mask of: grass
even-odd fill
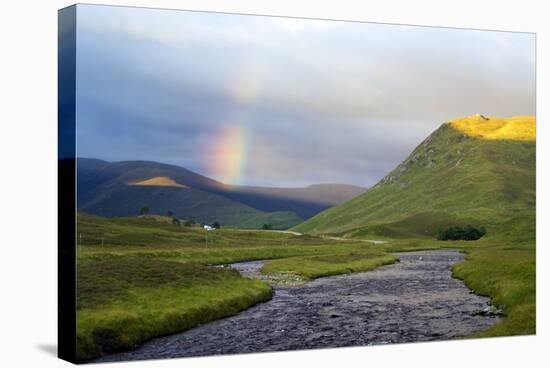
[[[139,258],[114,257],[101,259],[89,259],[78,261],[77,332],[77,355],[81,361],[105,354],[133,348],[151,338],[185,330],[209,321],[235,314],[253,304],[270,299],[272,294],[271,288],[261,281],[243,278],[234,270],[206,267],[202,265],[190,263],[177,263],[155,259]]]
[[[394,257],[373,249],[373,245],[357,240],[339,241],[308,235],[299,236],[286,233],[222,228],[212,232],[197,228],[180,227],[152,217],[124,218],[105,218],[78,213],[78,233],[82,243],[77,251],[77,356],[81,362],[109,353],[130,349],[152,338],[186,330],[200,324],[234,314],[256,303],[268,300],[271,296],[271,287],[262,281],[244,278],[235,270],[208,266],[257,259],[269,259],[285,261],[266,265],[270,272],[282,272],[287,269],[306,278],[368,270],[395,261]]]
[[[208,265],[258,259],[273,259],[264,265],[262,273],[294,274],[305,279],[370,270],[397,260],[388,253],[426,249],[453,248],[463,250],[467,255],[466,261],[454,266],[453,275],[462,279],[478,294],[490,296],[493,303],[502,306],[508,318],[478,336],[500,336],[535,333],[535,275],[534,228],[529,226],[529,221],[517,224],[501,237],[523,234],[527,239],[521,242],[511,242],[494,234],[475,242],[446,242],[423,238],[401,238],[379,246],[361,241],[362,234],[354,233],[360,239],[334,240],[308,235],[298,236],[285,233],[224,229],[214,232],[183,228],[149,218],[106,219],[79,213],[79,231],[82,235],[83,243],[78,252],[78,287],[77,324],[78,359],[83,361],[109,353],[130,349],[152,338],[186,330],[209,321],[231,315],[271,297],[271,288],[261,281],[244,278],[232,269],[208,267]]]
[[[264,224],[271,225],[274,230],[282,230],[287,229],[297,224],[301,223],[303,219],[293,212],[289,211],[276,211],[274,212],[270,212],[254,215],[244,216],[237,224],[239,228],[246,229],[261,229]]]
[[[484,117],[480,115],[476,115],[454,120],[450,123],[454,128],[468,135],[485,139],[498,140],[507,140],[534,141],[536,137],[536,129],[535,118],[531,116],[519,116],[505,119],[496,117]]]
[[[156,177],[145,180],[134,182],[129,182],[128,185],[149,186],[164,186],[182,188],[189,188],[188,186],[181,184],[177,183],[174,179],[164,176],[159,176],[161,177]]]
[[[522,247],[495,245],[484,248],[467,250],[466,261],[456,265],[453,269],[453,275],[464,280],[467,285],[478,294],[490,296],[492,303],[503,307],[506,313],[506,319],[489,329],[478,334],[479,337],[492,336],[505,336],[534,334],[536,330],[536,261],[535,252],[532,246]]]
[[[275,273],[293,273],[305,279],[311,279],[348,273],[369,271],[377,267],[393,263],[397,260],[397,258],[384,252],[374,250],[373,249],[353,252],[345,254],[339,254],[312,256],[292,257],[273,260],[268,262],[262,267],[261,271],[266,274]]]

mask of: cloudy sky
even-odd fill
[[[268,17],[88,5],[79,5],[77,12],[77,98],[78,156],[100,158],[110,161],[131,160],[150,160],[175,164],[228,183],[273,186],[303,186],[315,183],[344,183],[372,186],[405,158],[415,146],[442,123],[457,117],[478,113],[501,116],[535,115],[535,36],[531,34]]]

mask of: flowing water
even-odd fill
[[[257,305],[235,316],[212,322],[185,332],[153,340],[132,351],[103,357],[96,361],[110,361],[164,358],[321,348],[442,340],[464,337],[488,328],[501,318],[474,314],[488,306],[489,298],[472,294],[462,281],[451,277],[451,264],[462,261],[464,256],[456,250],[435,250],[395,254],[401,261],[369,272],[322,278],[303,284],[292,286],[274,286],[275,294],[272,300]],[[248,277],[257,277],[263,261],[237,263],[232,266]]]

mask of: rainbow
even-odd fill
[[[207,168],[210,175],[224,183],[231,184],[239,184],[246,166],[247,140],[247,131],[243,126],[237,125],[225,125],[215,134],[210,146],[207,156]]]
[[[213,134],[207,145],[207,151],[205,157],[205,165],[210,176],[227,184],[240,184],[246,171],[247,151],[250,136],[248,126],[253,122],[255,102],[260,93],[260,83],[263,72],[259,63],[250,63],[241,66],[241,70],[234,73],[234,77],[227,86],[226,92],[238,107],[240,111],[224,118],[227,123],[216,124],[221,127]]]

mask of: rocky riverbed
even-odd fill
[[[485,313],[490,299],[472,294],[462,281],[451,277],[451,265],[463,260],[463,254],[453,250],[437,250],[396,254],[401,262],[368,272],[317,279],[311,282],[288,285],[274,284],[275,294],[272,300],[255,306],[235,316],[210,323],[185,332],[153,340],[133,351],[103,357],[96,361],[111,361],[181,357],[322,348],[442,340],[464,337],[488,328],[501,318],[493,313]],[[246,277],[258,277],[263,261],[233,264]]]

